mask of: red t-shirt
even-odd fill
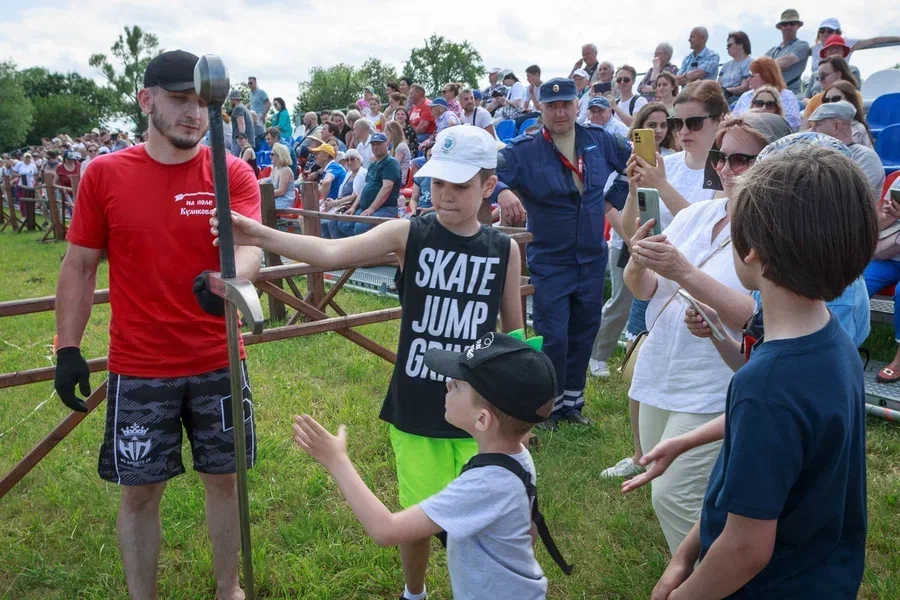
[[[115,373],[139,377],[180,377],[204,373],[228,366],[225,320],[202,311],[192,291],[193,279],[204,270],[220,270],[219,251],[214,245],[208,220],[215,201],[210,148],[203,145],[195,158],[174,166],[157,163],[140,145],[95,158],[81,181],[77,205],[67,237],[70,244],[108,251],[111,314],[108,368]],[[260,221],[260,192],[250,165],[230,155],[226,156],[232,210]]]
[[[428,125],[423,134],[432,134],[435,130],[435,118],[432,114],[430,108],[430,100],[424,99],[420,104],[412,107],[409,117],[410,123],[416,130],[420,120],[428,121]]]
[[[79,166],[76,162],[74,170],[68,171],[62,163],[57,166],[55,171],[58,177],[58,185],[65,187],[71,187],[71,181],[70,177],[79,173]]]

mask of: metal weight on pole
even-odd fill
[[[263,318],[259,299],[252,284],[245,279],[237,277],[235,261],[225,147],[221,111],[230,89],[228,70],[218,55],[202,55],[195,68],[194,76],[195,91],[208,106],[212,163],[219,228],[221,274],[210,277],[208,284],[211,291],[225,300],[226,325],[231,386],[231,406],[234,438],[244,587],[247,600],[255,600],[247,477],[247,454],[243,405],[243,375],[240,362],[239,341],[241,333],[237,315],[238,309],[256,334],[262,332]]]

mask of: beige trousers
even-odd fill
[[[710,474],[718,455],[722,442],[720,441],[692,449],[678,457],[661,476],[652,481],[652,504],[670,549],[673,554],[700,516]],[[660,442],[693,430],[718,417],[721,413],[698,414],[669,411],[642,403],[640,407],[639,427],[642,450],[646,454]]]

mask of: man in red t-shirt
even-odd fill
[[[219,258],[208,223],[215,200],[210,148],[198,144],[208,128],[208,111],[192,87],[196,56],[180,50],[163,53],[148,64],[138,98],[142,111],[150,116],[148,142],[94,159],[80,184],[78,204],[68,235],[69,247],[60,271],[56,307],[58,343],[55,387],[65,405],[82,412],[85,404],[75,395],[76,384],[83,395],[89,393],[89,371],[78,347],[91,312],[97,267],[104,249],[108,255],[111,316],[105,439],[100,452],[99,473],[102,478],[123,486],[118,518],[118,539],[131,598],[156,598],[157,562],[161,538],[159,507],[166,481],[184,472],[181,456],[182,428],[191,442],[194,468],[204,485],[218,599],[244,598],[238,583],[239,533],[227,344],[223,300],[209,293],[206,282],[208,272],[219,270]],[[260,220],[260,191],[250,166],[231,155],[226,157],[232,209],[253,219]],[[241,364],[249,467],[255,462],[256,444],[252,400],[246,366]],[[238,275],[254,281],[261,262],[261,251],[252,247],[239,247],[234,250]]]
[[[430,102],[427,98],[424,88],[418,84],[413,84],[410,88],[410,96],[411,106],[409,114],[409,120],[416,132],[418,141],[422,142],[435,132],[435,118],[432,114],[430,108]]]

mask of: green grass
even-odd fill
[[[252,346],[248,350],[259,437],[258,466],[250,472],[252,529],[257,586],[260,598],[359,599],[396,597],[403,586],[397,551],[379,548],[367,538],[325,471],[292,447],[289,438],[290,415],[307,410],[332,430],[341,422],[349,425],[351,457],[370,486],[392,508],[397,509],[396,484],[386,425],[376,417],[390,376],[390,365],[334,333]],[[599,480],[598,472],[631,452],[624,384],[615,377],[607,382],[591,381],[587,393],[587,414],[598,421],[590,431],[568,428],[540,436],[540,449],[535,453],[543,508],[561,550],[577,567],[572,577],[563,576],[540,546],[538,557],[550,581],[550,598],[646,599],[667,562],[667,550],[645,489],[623,498],[616,483]],[[103,428],[103,410],[95,411],[15,488],[0,503],[0,599],[123,599],[127,597],[114,529],[119,490],[101,480],[95,472]],[[896,425],[870,417],[868,428],[870,530],[863,598],[900,599],[900,435]],[[212,598],[213,592],[211,553],[204,518],[202,486],[190,472],[170,482],[162,506],[164,538],[159,570],[161,598]],[[0,390],[0,471],[6,472],[67,414],[48,382]],[[36,244],[37,234],[12,235],[8,231],[0,235],[0,301],[53,294],[64,244]],[[53,313],[0,319],[0,372],[51,365],[49,348],[54,332]],[[109,306],[95,306],[83,347],[88,358],[106,355]],[[435,551],[427,582],[433,598],[451,598],[444,551]],[[395,301],[343,290],[337,299],[349,313],[391,307]],[[360,331],[392,349],[396,344],[397,323],[363,326]],[[892,354],[891,331],[880,328],[873,334],[875,357]],[[107,286],[106,264],[98,276],[98,288]],[[93,374],[92,382],[99,385],[104,374]],[[185,464],[190,465],[190,454],[185,444]]]

